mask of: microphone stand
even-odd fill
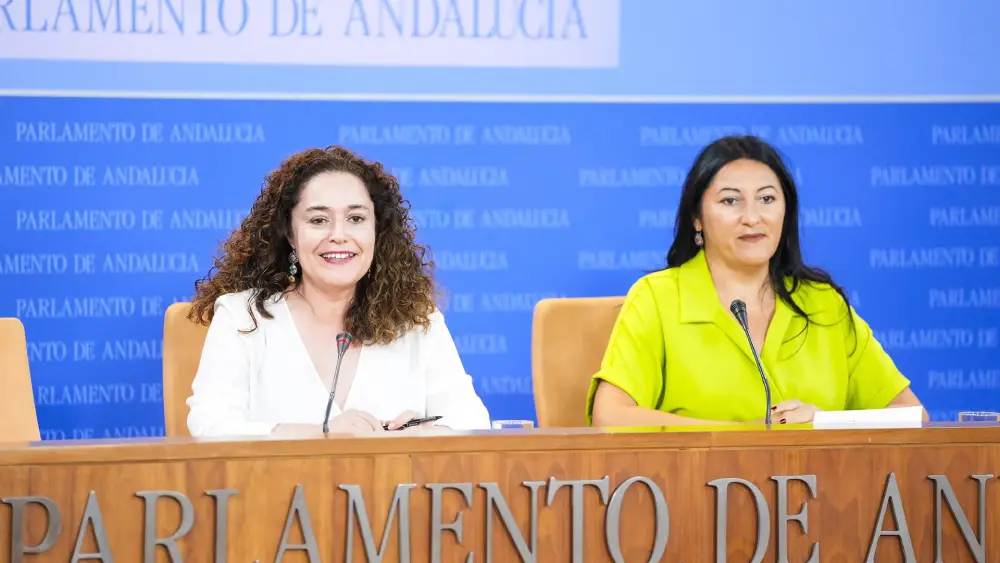
[[[771,415],[772,411],[772,401],[770,389],[761,361],[755,347],[749,330],[745,303],[740,300],[734,300],[730,308],[744,332],[746,336],[760,376],[763,384],[766,398],[766,405],[765,424],[767,428],[770,428],[772,421]]]
[[[338,354],[331,388],[325,412],[322,428],[322,433],[329,434],[329,420],[335,396],[342,361],[352,340],[351,333],[339,333],[337,337]]]

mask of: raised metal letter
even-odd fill
[[[134,494],[144,499],[145,505],[144,540],[144,552],[143,559],[144,563],[156,563],[156,546],[161,545],[167,549],[171,561],[182,561],[183,557],[178,550],[176,541],[190,532],[194,522],[194,509],[189,499],[183,494],[172,491],[139,491]],[[166,538],[156,538],[157,522],[157,502],[160,497],[171,498],[181,506],[181,520],[179,525],[172,535]]]
[[[230,496],[238,494],[238,490],[233,489],[207,490],[206,495],[214,497],[215,503],[215,556],[214,563],[227,563],[228,541],[228,500]]]
[[[813,475],[802,475],[798,476],[772,476],[771,479],[777,482],[777,543],[778,563],[789,563],[788,554],[788,522],[796,521],[800,523],[804,535],[808,535],[808,500],[803,502],[801,511],[793,515],[788,515],[788,482],[794,480],[801,481],[807,485],[811,498],[817,498],[817,477]],[[815,542],[812,547],[807,563],[819,563],[819,543]]]
[[[942,475],[930,475],[929,477],[935,484],[935,541],[936,563],[942,563],[942,496],[946,500],[947,504],[961,531],[967,545],[977,563],[986,563],[987,520],[986,509],[987,502],[986,493],[986,483],[995,476],[987,473],[986,475],[974,475],[970,477],[978,482],[978,521],[979,535],[978,540],[973,532],[970,524],[946,476]]]
[[[557,491],[564,486],[571,486],[572,533],[572,563],[583,563],[583,520],[584,516],[583,491],[585,486],[592,486],[597,488],[600,493],[601,504],[607,505],[609,493],[609,477],[606,476],[598,480],[573,480],[561,481],[551,477],[548,484],[546,506],[551,506]]]
[[[645,484],[653,495],[654,503],[654,521],[655,529],[654,542],[649,559],[649,563],[657,562],[661,560],[667,546],[669,537],[669,509],[661,490],[652,480],[644,477],[636,476],[625,481],[612,493],[605,518],[605,535],[609,553],[615,563],[624,563],[624,557],[621,550],[620,541],[620,528],[621,506],[628,488],[633,484],[639,482]]]
[[[82,560],[100,560],[104,563],[113,563],[114,559],[112,554],[97,497],[95,491],[90,491],[78,532],[74,549],[70,563],[77,563]],[[95,541],[99,553],[80,554],[89,522],[93,526]]]
[[[916,557],[910,536],[900,493],[894,472],[889,474],[877,520],[865,563],[875,563],[875,556],[879,539],[883,536],[894,536],[899,537],[905,563],[916,563]],[[890,505],[898,528],[897,530],[882,530],[886,510]]]
[[[505,498],[496,483],[483,483],[479,486],[486,491],[486,563],[490,563],[492,559],[493,519],[492,513],[495,508],[508,535],[513,542],[523,563],[532,563],[536,562],[538,503],[537,492],[546,483],[543,481],[529,481],[521,484],[530,490],[530,549],[525,541],[523,534],[517,525]]]
[[[463,514],[459,512],[454,521],[447,524],[442,523],[442,492],[446,489],[453,489],[461,492],[467,505],[471,507],[472,503],[472,483],[427,483],[426,488],[432,491],[431,508],[431,554],[430,559],[431,563],[440,563],[442,559],[441,546],[441,533],[446,530],[453,532],[458,542],[462,543],[462,526]],[[475,555],[471,552],[466,555],[465,563],[472,563]]]
[[[716,516],[716,563],[727,563],[728,488],[732,484],[740,484],[751,492],[756,509],[757,521],[757,530],[756,547],[750,563],[761,563],[766,552],[770,536],[770,516],[768,504],[761,491],[750,482],[739,478],[721,478],[706,483],[717,489]]]
[[[338,487],[348,493],[348,506],[345,561],[353,561],[353,543],[354,539],[353,530],[354,516],[358,520],[367,562],[381,563],[395,515],[398,509],[400,515],[398,528],[399,548],[399,563],[406,563],[410,562],[409,492],[416,484],[398,484],[396,488],[386,521],[381,541],[381,548],[377,549],[374,543],[373,531],[369,519],[361,487],[357,485],[342,485]]]
[[[316,538],[311,523],[310,514],[304,497],[302,484],[296,485],[277,553],[275,557],[275,563],[281,563],[286,551],[306,551],[309,559],[310,563],[317,563],[321,561]],[[288,545],[287,541],[294,521],[297,517],[300,523],[304,543]]]
[[[10,555],[10,563],[23,563],[25,554],[36,554],[45,552],[52,548],[61,533],[62,524],[60,511],[56,503],[47,497],[37,496],[28,496],[24,497],[8,497],[0,499],[5,504],[9,504],[12,508],[11,535],[10,544],[11,548]],[[34,546],[24,546],[24,534],[26,511],[27,504],[37,504],[42,506],[46,515],[47,527],[43,538],[39,544]]]

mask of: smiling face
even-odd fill
[[[351,290],[368,271],[374,257],[376,233],[376,219],[374,205],[365,184],[358,177],[344,172],[326,172],[315,176],[303,187],[299,201],[291,214],[291,232],[290,243],[297,253],[302,273],[302,283],[325,292]]]
[[[740,159],[725,165],[715,176],[702,197],[700,216],[695,219],[695,229],[703,232],[705,252],[717,256],[732,267],[741,268],[765,266],[774,254],[780,242],[785,214],[785,200],[779,179],[768,165],[749,159]]]

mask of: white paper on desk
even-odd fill
[[[832,411],[819,411],[814,416],[813,429],[839,429],[876,428],[918,428],[922,426],[923,418],[923,408],[919,406],[864,410]]]

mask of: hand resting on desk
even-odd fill
[[[816,412],[823,410],[814,405],[805,403],[797,399],[791,400],[783,401],[772,407],[771,423],[784,424],[803,424],[812,422]],[[762,419],[759,423],[763,423]]]
[[[772,423],[783,424],[802,424],[813,423],[817,413],[824,410],[816,406],[805,403],[797,399],[783,401],[772,407]],[[921,405],[911,390],[906,389],[898,395],[892,401],[886,408],[905,408]],[[930,420],[927,412],[923,409],[923,421]],[[763,424],[765,419],[761,419],[756,423]]]
[[[329,424],[329,433],[338,433],[367,434],[385,432],[383,422],[366,412],[355,410],[348,410],[330,419]],[[279,424],[272,433],[278,435],[299,435],[322,434],[322,424]]]
[[[403,427],[408,422],[422,417],[422,415],[412,410],[407,410],[391,420],[383,421],[383,425],[387,425],[387,431],[409,431],[436,427],[439,428],[447,428],[436,424],[433,420],[414,425]]]
[[[403,427],[406,422],[420,417],[419,413],[409,410],[405,411],[391,420],[379,420],[367,412],[355,410],[348,410],[338,416],[331,418],[329,425],[329,433],[338,434],[348,433],[355,434],[362,434],[380,433],[388,431],[403,432],[417,431],[432,428],[447,429],[447,427],[438,425],[431,421],[407,427]],[[287,436],[302,436],[322,433],[322,426],[318,424],[280,424],[271,432],[276,435]]]

